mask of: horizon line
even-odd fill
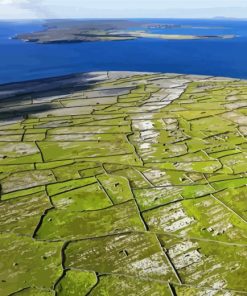
[[[0,21],[22,21],[41,20],[39,21],[46,20],[133,20],[158,19],[162,20],[167,19],[177,19],[186,20],[190,19],[201,20],[247,20],[247,18],[237,17],[236,17],[214,16],[216,17],[130,17],[132,18],[124,17],[89,17],[91,18],[85,17],[71,17],[51,18],[6,18],[0,19]]]

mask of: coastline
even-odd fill
[[[84,75],[91,74],[91,75],[98,74],[102,75],[107,76],[107,73],[119,73],[134,74],[132,75],[139,74],[157,74],[174,75],[180,76],[197,77],[202,79],[211,77],[212,78],[214,77],[223,80],[236,80],[247,81],[247,77],[246,79],[236,77],[224,76],[220,76],[206,75],[194,73],[184,73],[162,72],[139,71],[108,71],[100,70],[98,71],[81,71],[73,73],[62,75],[58,75],[46,77],[16,81],[7,82],[3,83],[0,83],[0,89],[11,87],[15,87],[19,88],[26,87],[30,85],[43,84],[47,86],[47,82],[52,88],[52,86],[60,83],[64,85],[67,81],[69,87],[73,86],[73,83],[81,79]]]

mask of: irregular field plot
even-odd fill
[[[246,81],[237,81],[230,79],[170,74],[110,73],[89,73],[89,82],[84,78],[76,82],[75,90],[58,89],[49,95],[46,90],[31,93],[24,89],[19,93],[18,86],[12,85],[14,97],[2,99],[0,105],[0,187],[0,295],[41,296],[203,296],[234,296],[247,295],[247,142]],[[6,86],[0,86],[0,91],[6,91]]]

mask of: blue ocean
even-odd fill
[[[12,22],[0,21],[0,84],[5,83],[57,76],[80,72],[91,71],[111,70],[118,71],[142,71],[197,74],[243,78],[247,78],[247,21],[229,20],[220,20],[214,19],[208,20],[168,19],[156,20],[148,20],[149,24],[156,23],[182,25],[183,27],[164,29],[154,28],[149,30],[154,33],[175,34],[210,35],[224,35],[233,34],[238,37],[231,39],[184,40],[141,39],[128,41],[54,44],[45,45],[25,42],[10,39],[17,34],[43,30],[43,21],[28,22],[20,21]]]

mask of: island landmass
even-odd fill
[[[148,29],[157,28],[162,29],[181,28],[184,26],[169,24],[148,24],[144,22],[137,22],[124,20],[100,21],[69,21],[65,22],[55,21],[50,21],[46,23],[42,31],[20,34],[13,37],[13,39],[18,39],[27,42],[33,42],[42,44],[61,43],[76,43],[85,42],[108,41],[116,41],[133,40],[141,38],[154,38],[168,40],[189,40],[212,39],[224,39],[235,38],[235,35],[197,35],[175,34],[167,34],[159,33],[159,34],[148,31]],[[137,27],[144,30],[137,29],[132,29]]]

